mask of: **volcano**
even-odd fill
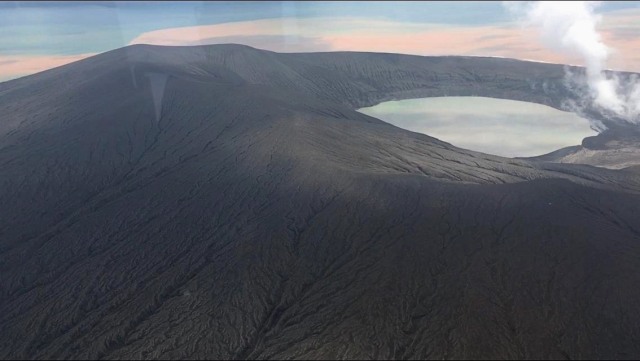
[[[563,66],[499,58],[418,56],[357,52],[275,53],[235,44],[187,47],[129,46],[0,85],[0,358],[222,358],[226,359],[355,358],[640,358],[640,177],[636,167],[617,169],[554,162],[555,158],[512,159],[461,149],[432,137],[407,131],[355,111],[387,100],[439,96],[473,95],[528,101],[559,108],[574,95],[563,86]],[[629,126],[591,110],[588,115],[607,126],[606,142]]]

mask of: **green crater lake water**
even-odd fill
[[[583,138],[598,134],[590,126],[589,121],[573,113],[559,110],[543,105],[519,101],[481,97],[435,97],[384,102],[375,106],[359,109],[363,113],[380,119],[404,129],[429,135],[462,148],[508,157],[524,157],[542,155],[564,147],[581,144]]]

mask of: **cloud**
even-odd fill
[[[6,56],[0,55],[0,64],[1,66],[0,81],[4,81],[39,72],[60,66],[86,58],[96,54],[90,53],[86,54],[68,55],[37,56],[29,55],[22,56],[16,55]]]
[[[474,55],[487,56],[496,55],[516,57],[531,57],[532,53],[519,54],[517,50],[510,45],[521,41],[522,36],[531,38],[535,35],[507,26],[456,27],[430,24],[406,23],[387,20],[372,20],[357,18],[314,18],[310,19],[282,18],[188,27],[164,29],[142,34],[133,40],[131,44],[175,45],[216,44],[232,40],[259,48],[276,51],[362,51],[393,52],[424,55]],[[502,50],[500,54],[490,53],[482,50],[489,47]],[[550,53],[549,56],[555,60],[562,60]]]
[[[235,42],[268,50],[290,52],[323,51],[359,51],[392,52],[422,55],[449,55],[498,56],[567,64],[584,65],[581,58],[573,54],[556,52],[543,44],[534,30],[508,23],[465,27],[345,17],[321,18],[281,18],[165,29],[144,33],[133,40],[130,44],[181,45],[210,44]],[[625,44],[636,41],[632,39],[635,24],[634,19],[640,23],[640,13],[615,12],[604,21],[608,26],[603,35],[606,39],[625,31],[626,38],[611,42]],[[640,71],[640,65],[634,60],[636,56],[632,51],[621,51],[616,54],[617,59],[610,63],[620,69]],[[623,20],[619,23],[614,17],[618,17]]]
[[[141,33],[129,43],[131,44],[180,45],[239,43],[263,49],[281,52],[346,51],[394,52],[421,55],[454,55],[507,57],[555,63],[584,65],[579,56],[554,51],[543,44],[534,29],[521,27],[514,23],[501,23],[493,25],[476,25],[458,26],[351,17],[320,17],[314,18],[288,17],[282,18],[232,22],[210,25],[168,28]],[[640,48],[640,10],[625,10],[602,14],[601,39],[609,45],[611,50],[608,66],[617,70],[640,71],[640,56],[633,50]],[[13,78],[33,73],[81,59],[92,54],[39,56],[35,55],[6,55],[0,55],[0,78]]]
[[[231,35],[200,39],[192,43],[182,45],[214,44],[237,43],[278,52],[288,52],[292,51],[301,52],[327,51],[331,50],[330,45],[319,38],[284,35]]]

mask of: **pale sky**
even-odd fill
[[[95,54],[131,44],[182,45],[238,43],[269,50],[286,52],[335,51],[361,51],[392,52],[423,55],[451,55],[496,56],[581,65],[580,60],[549,50],[543,46],[536,32],[517,23],[500,2],[296,2],[282,1],[260,2],[120,2],[116,1],[82,2],[34,2],[10,1],[0,3],[0,81],[27,75],[58,66]],[[640,71],[640,2],[606,2],[596,9],[603,19],[598,29],[604,41],[613,51],[607,67],[618,70]]]

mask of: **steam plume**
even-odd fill
[[[585,81],[589,90],[588,95],[592,104],[605,112],[631,123],[640,124],[640,84],[634,76],[623,80],[616,76],[605,72],[607,61],[612,51],[602,40],[596,26],[601,22],[601,16],[595,13],[595,9],[599,6],[601,2],[589,1],[538,1],[536,2],[503,2],[504,6],[521,20],[526,25],[537,28],[544,44],[553,50],[565,53],[572,56],[580,56],[583,60],[586,67]]]

